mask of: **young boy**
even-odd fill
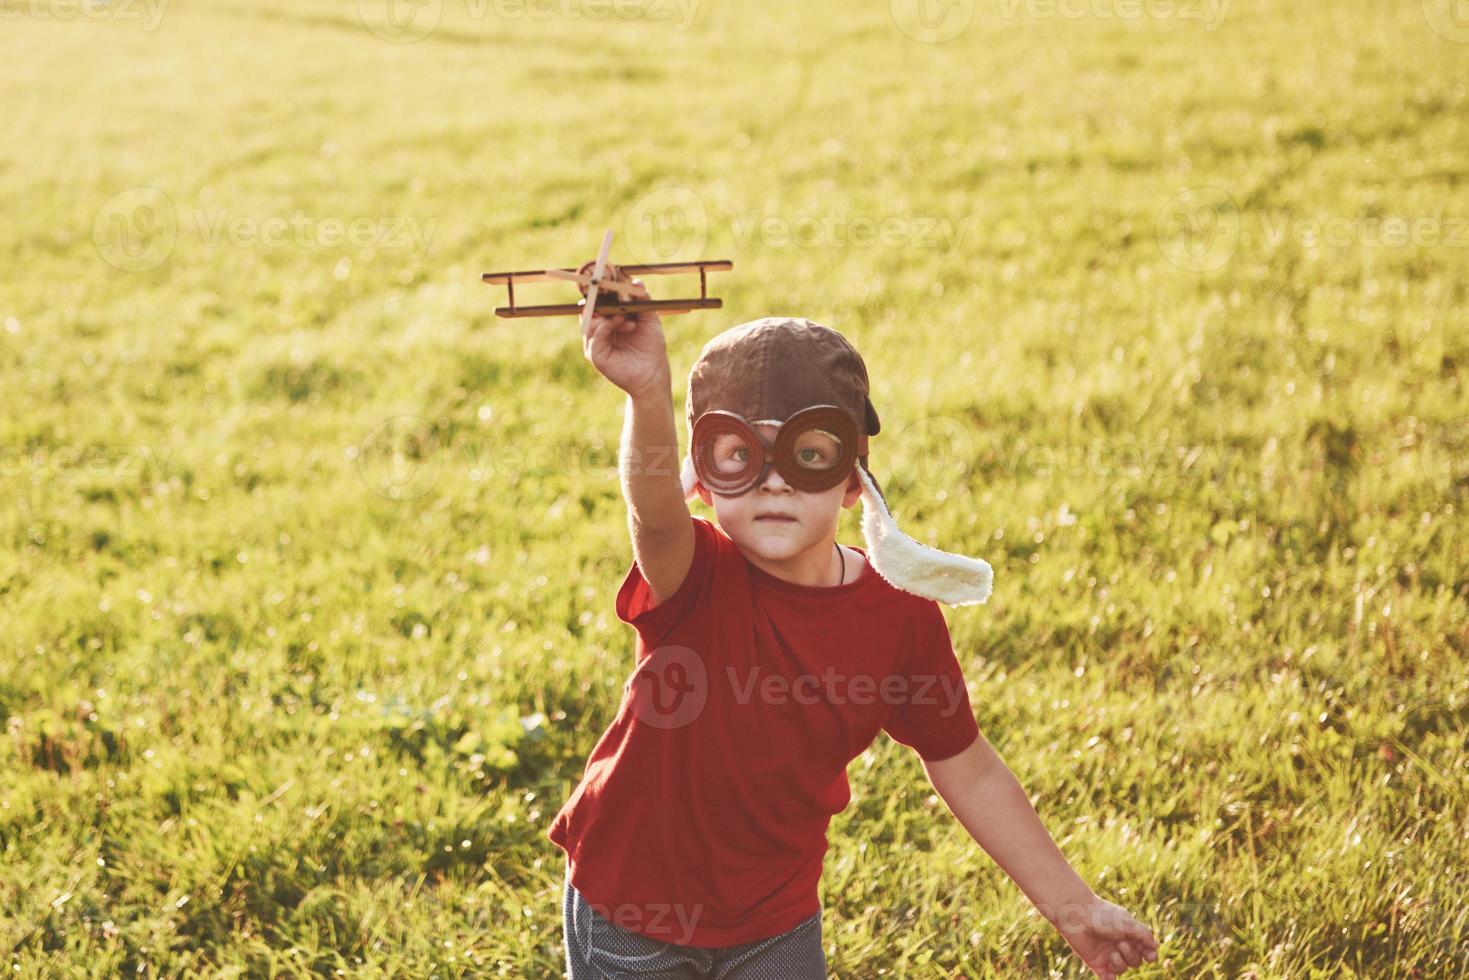
[[[554,819],[547,836],[567,853],[563,905],[567,971],[571,979],[641,977],[800,980],[826,976],[818,888],[829,820],[850,801],[845,768],[882,731],[917,751],[935,788],[977,843],[1002,867],[1098,976],[1109,979],[1157,955],[1155,937],[1123,909],[1094,895],[1061,855],[1013,774],[979,733],[939,603],[983,603],[991,587],[988,563],[927,548],[900,533],[867,466],[867,439],[880,429],[862,359],[838,332],[807,320],[770,318],[735,327],[709,342],[691,372],[688,392],[689,453],[678,471],[670,370],[659,317],[593,316],[583,339],[585,354],[600,373],[628,394],[620,467],[635,558],[616,596],[617,615],[637,631],[636,662],[617,714],[592,751],[583,778]],[[836,543],[840,512],[862,499],[866,549]],[[694,494],[714,509],[718,526],[689,512]]]

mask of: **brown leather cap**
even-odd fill
[[[805,318],[769,317],[734,326],[708,341],[689,373],[686,418],[690,438],[697,417],[710,410],[732,411],[752,422],[769,419],[784,420],[803,408],[829,403],[843,409],[853,418],[859,432],[871,436],[880,432],[880,419],[869,397],[870,387],[865,364],[856,349],[838,331]],[[860,453],[859,462],[871,477],[865,451]],[[875,476],[871,479],[886,502]]]

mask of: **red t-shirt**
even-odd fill
[[[821,909],[818,890],[829,820],[850,802],[845,768],[883,730],[930,762],[952,756],[971,745],[979,733],[944,617],[935,601],[897,590],[866,564],[857,580],[829,588],[788,583],[750,563],[730,538],[712,522],[696,516],[693,563],[678,590],[658,605],[634,560],[616,596],[616,613],[637,632],[636,659],[616,715],[593,749],[581,780],[546,832],[567,853],[571,882],[606,919],[655,939],[696,947],[728,946],[778,935]]]

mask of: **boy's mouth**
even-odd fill
[[[755,518],[757,522],[761,521],[784,522],[795,523],[797,519],[792,516],[779,514],[768,514],[764,515],[760,515]]]

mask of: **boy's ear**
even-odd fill
[[[854,465],[842,499],[842,508],[850,508],[861,498],[862,490],[862,484]]]
[[[712,498],[710,493],[701,482],[696,480],[694,485],[699,497],[705,505],[712,508]]]

